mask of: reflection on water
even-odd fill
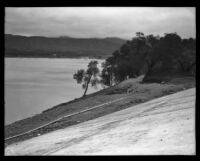
[[[91,59],[58,59],[36,58],[5,58],[5,123],[8,124],[17,120],[25,118],[41,112],[42,111],[60,103],[66,102],[75,98],[82,96],[83,92],[81,85],[76,83],[76,82],[73,78],[73,74],[79,69],[86,69],[88,64]],[[99,85],[98,89],[90,88],[88,89],[88,93],[95,92],[101,88]],[[104,60],[98,60],[100,68],[100,64]]]

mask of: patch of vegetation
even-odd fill
[[[131,41],[127,41],[121,48],[113,53],[102,65],[103,69],[100,75],[97,66],[97,62],[90,62],[86,71],[80,70],[74,75],[74,79],[76,79],[77,83],[82,83],[85,90],[82,98],[75,99],[72,101],[58,105],[38,115],[17,122],[5,127],[5,135],[8,137],[33,129],[62,116],[89,108],[107,102],[124,97],[126,97],[126,99],[119,102],[103,106],[94,110],[90,111],[65,119],[59,121],[39,130],[39,134],[46,133],[47,132],[73,125],[111,113],[146,101],[189,88],[195,87],[196,57],[196,40],[191,38],[189,39],[183,39],[175,33],[166,34],[162,37],[150,35],[146,36],[142,33],[139,32]],[[94,87],[97,82],[109,87],[93,94],[86,95],[89,83]],[[12,139],[7,142],[8,144],[36,136],[38,135],[38,131],[34,131],[33,133],[17,138]],[[139,81],[133,81],[143,75],[145,75],[143,82]],[[96,81],[97,75],[101,77],[100,81]]]
[[[176,33],[167,33],[162,37],[158,36],[150,35],[145,36],[142,32],[137,32],[135,37],[130,41],[128,41],[119,48],[119,50],[114,51],[111,56],[106,59],[102,64],[102,70],[100,74],[96,73],[95,76],[97,78],[96,74],[102,79],[95,79],[94,81],[90,81],[90,75],[82,69],[78,71],[74,76],[78,83],[83,83],[83,87],[85,90],[84,97],[87,90],[89,82],[91,85],[99,83],[105,87],[109,87],[117,84],[125,80],[132,78],[136,78],[144,74],[143,82],[148,83],[163,83],[170,82],[172,79],[182,77],[195,77],[196,69],[196,40],[192,38],[187,39],[183,39]],[[107,94],[122,94],[127,92],[127,90],[129,94],[129,87],[118,89],[113,89]],[[97,66],[95,70],[98,70]]]
[[[15,143],[19,141],[30,139],[30,138],[39,136],[52,131],[64,128],[74,125],[112,113],[117,111],[122,110],[147,101],[163,96],[174,93],[178,91],[186,89],[188,86],[188,81],[190,84],[190,88],[195,86],[195,79],[186,78],[178,79],[174,80],[175,82],[179,82],[179,84],[165,83],[167,84],[151,83],[140,83],[134,79],[126,80],[112,87],[102,90],[98,92],[87,95],[69,103],[65,103],[58,105],[50,110],[27,119],[21,120],[5,127],[5,136],[7,137],[16,135],[35,128],[54,120],[59,117],[67,115],[76,112],[84,110],[88,107],[92,107],[121,98],[126,98],[116,102],[114,102],[89,111],[68,117],[55,122],[47,126],[27,134],[6,141],[6,146],[10,144]],[[137,85],[137,92],[127,93],[125,91],[131,88],[135,88]]]
[[[88,89],[88,85],[91,84],[92,87],[96,87],[96,86],[99,82],[99,78],[98,80],[97,76],[99,72],[99,70],[97,66],[98,62],[96,61],[90,61],[88,65],[88,69],[86,71],[83,69],[78,70],[77,73],[74,74],[73,77],[77,82],[78,83],[82,83],[82,88],[86,90],[85,91],[83,95],[83,97],[85,96]]]
[[[103,68],[101,75],[102,77],[102,83],[108,86],[112,86],[114,84],[122,81],[128,78],[134,78],[144,74],[145,76],[143,80],[145,82],[153,82],[160,83],[164,81],[167,82],[174,78],[181,76],[195,76],[196,68],[196,40],[192,38],[186,39],[182,39],[178,34],[174,33],[166,33],[163,37],[151,35],[145,36],[142,32],[137,32],[135,37],[130,41],[128,41],[112,54],[112,56],[106,59],[102,66]]]

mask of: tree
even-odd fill
[[[112,86],[116,82],[114,72],[115,74],[115,71],[117,59],[119,59],[118,56],[115,55],[114,57],[110,57],[105,60],[106,61],[102,63],[101,79],[101,83],[104,85],[108,86]],[[118,55],[120,53],[116,52],[114,53]]]
[[[158,36],[156,37],[152,35],[150,35],[146,36],[146,37],[148,49],[148,55],[146,57],[146,63],[145,61],[146,67],[146,74],[150,73],[153,68],[155,67],[158,62],[159,64],[159,52],[155,49],[157,49],[160,37]]]
[[[110,81],[117,83],[122,81],[127,78],[133,78],[143,74],[147,77],[155,76],[156,77],[163,77],[163,79],[171,74],[177,75],[178,74],[185,74],[190,73],[195,75],[196,67],[196,40],[191,38],[187,39],[183,39],[176,33],[167,33],[162,37],[158,36],[150,35],[145,36],[142,32],[137,32],[135,37],[131,40],[122,45],[119,49],[113,52],[111,57],[107,58],[103,67],[102,74],[103,81],[101,81],[107,85],[110,85]]]
[[[142,74],[143,74],[142,71],[144,67],[145,62],[150,50],[151,46],[148,42],[148,40],[146,36],[141,32],[137,32],[135,37],[130,41],[128,41],[123,45],[121,46],[119,50],[113,53],[113,57],[118,61],[115,61],[115,64],[116,68],[114,68],[114,73],[116,81],[122,81],[128,77],[131,78],[136,77]]]
[[[183,39],[182,41],[182,45],[183,51],[179,57],[178,56],[177,61],[181,67],[182,71],[185,72],[192,72],[194,73],[196,69],[195,70],[196,64],[196,41],[194,39],[190,38],[188,39]]]
[[[189,74],[194,74],[195,76],[196,64],[196,53],[195,40],[191,38],[189,39],[184,39],[182,40],[180,36],[175,33],[168,33],[163,37],[159,38],[157,41],[153,40],[151,35],[151,41],[152,49],[149,56],[149,60],[148,64],[150,68],[149,72],[145,75],[146,79],[148,76],[149,78],[152,76],[159,78],[163,77],[163,79],[167,78],[168,79],[170,75],[173,76]]]
[[[112,74],[113,76],[112,71],[112,66],[107,64],[106,62],[103,62],[102,65],[103,70],[101,72],[101,83],[104,85],[108,86],[112,86],[112,79],[113,81]]]
[[[88,89],[89,84],[91,84],[92,87],[96,87],[96,86],[99,82],[98,76],[99,72],[99,68],[97,66],[98,62],[96,61],[90,61],[88,65],[88,67],[86,71],[83,69],[78,70],[73,76],[73,77],[77,82],[79,84],[83,83],[82,84],[82,88],[85,89],[83,96],[83,97],[85,96]]]

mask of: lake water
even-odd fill
[[[5,125],[21,119],[32,116],[41,112],[46,109],[53,107],[53,106],[82,96],[84,91],[79,83],[78,85],[73,78],[73,74],[79,69],[86,69],[88,64],[92,59],[59,59],[37,58],[5,58]],[[97,91],[101,89],[100,85],[97,90],[89,87],[87,94]],[[103,60],[97,60],[99,63],[99,67]]]

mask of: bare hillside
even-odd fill
[[[151,154],[155,155],[166,154],[174,154],[195,155],[195,97],[196,94],[195,87],[187,90],[166,96],[133,106],[129,108],[92,120],[62,129],[34,138],[7,146],[5,150],[5,155],[132,155]]]

